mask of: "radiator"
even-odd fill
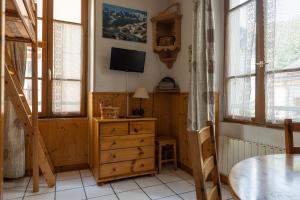
[[[232,138],[225,136],[220,136],[219,138],[218,151],[218,160],[219,172],[224,175],[228,175],[232,167],[237,163],[245,159],[256,156],[261,155],[277,154],[281,154],[285,153],[285,149],[281,147],[279,147],[253,142]]]

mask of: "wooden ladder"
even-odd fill
[[[8,56],[6,56],[5,71],[5,88],[8,95],[14,107],[19,120],[20,120],[26,134],[33,138],[33,134],[32,119],[32,113],[24,93],[17,74]],[[38,138],[39,136],[37,148],[38,152],[38,159],[39,167],[49,187],[53,187],[55,184],[54,168],[45,144],[41,134],[38,129]]]

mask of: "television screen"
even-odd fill
[[[139,72],[143,73],[144,71],[145,57],[146,53],[142,51],[138,51],[125,49],[117,48],[113,47],[111,51],[111,56],[110,69],[113,70],[119,70],[129,72]]]

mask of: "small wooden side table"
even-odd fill
[[[156,144],[158,148],[158,172],[160,173],[162,168],[162,164],[167,163],[173,162],[175,170],[176,168],[177,170],[177,153],[176,151],[177,147],[176,143],[176,139],[168,136],[161,136],[156,138]],[[169,146],[173,149],[172,150],[173,154],[171,158],[168,157],[166,158],[163,157],[163,148]]]

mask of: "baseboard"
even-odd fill
[[[178,167],[184,171],[191,175],[193,175],[193,170],[189,167],[180,162],[178,162]]]
[[[89,169],[89,165],[86,163],[82,164],[71,165],[63,166],[58,166],[54,167],[56,173],[61,172],[65,172],[69,171],[80,170]],[[31,170],[26,170],[25,175],[26,176],[32,176],[32,170],[30,169]]]

